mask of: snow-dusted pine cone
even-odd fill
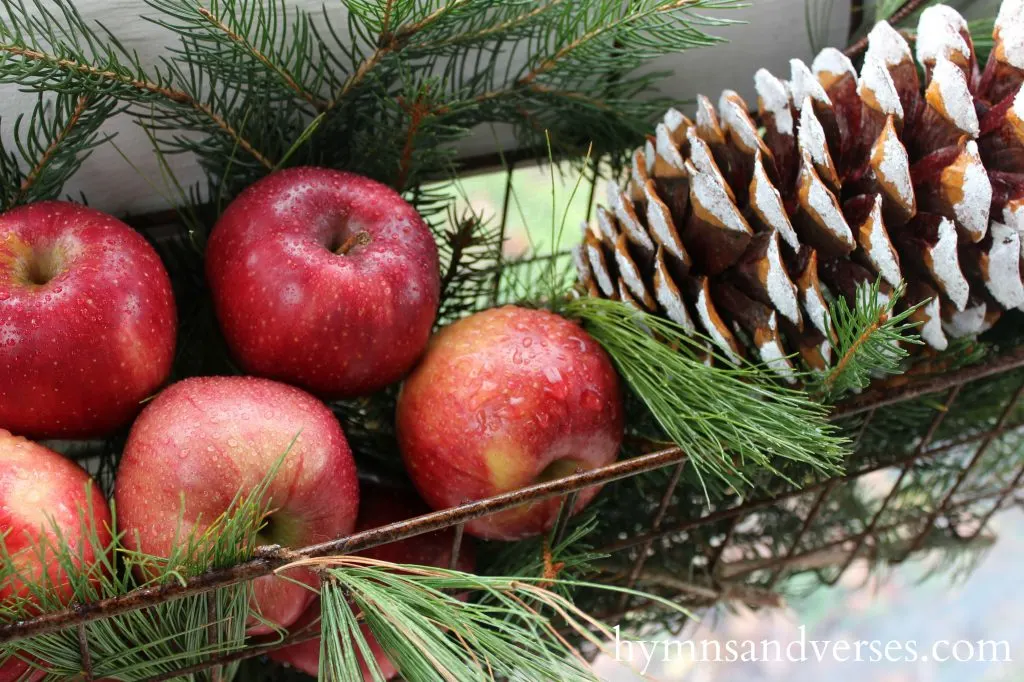
[[[574,254],[581,282],[591,295],[616,299],[666,317],[713,340],[721,356],[767,362],[782,376],[792,381],[791,353],[798,353],[809,368],[823,370],[833,361],[825,309],[831,296],[854,297],[858,288],[881,277],[884,295],[906,280],[905,305],[931,299],[916,315],[924,341],[934,349],[945,349],[949,338],[980,333],[991,326],[1004,310],[1024,305],[1021,271],[1024,207],[1024,0],[1005,0],[994,27],[994,47],[983,71],[979,69],[966,21],[949,6],[935,5],[922,12],[916,35],[916,64],[907,40],[885,21],[873,27],[859,76],[850,60],[838,49],[823,49],[810,67],[794,58],[788,82],[762,69],[756,73],[757,114],[733,91],[722,92],[717,109],[701,95],[693,121],[672,108],[643,148],[633,152],[631,178],[625,189],[611,183],[607,201]]]

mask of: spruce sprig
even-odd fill
[[[895,309],[905,290],[905,285],[901,285],[889,295],[882,294],[879,280],[872,285],[859,287],[852,308],[844,297],[838,297],[829,307],[829,322],[836,336],[835,350],[836,360],[831,368],[823,375],[812,391],[828,402],[833,402],[849,392],[865,389],[874,377],[897,374],[909,353],[903,344],[921,345],[920,337],[911,332],[919,325],[909,320],[915,311],[929,301],[923,301],[896,314]]]
[[[698,355],[704,351],[700,342],[671,321],[635,310],[617,301],[581,298],[566,304],[563,313],[581,321],[584,327],[605,349],[630,389],[645,403],[666,434],[684,449],[702,481],[708,476],[741,488],[750,488],[753,473],[764,471],[784,477],[783,464],[802,463],[825,475],[837,474],[848,443],[827,420],[827,408],[810,397],[805,391],[782,387],[765,367],[750,365],[734,368],[724,358],[715,358],[713,366],[706,365]]]
[[[32,114],[18,116],[13,125],[14,149],[6,150],[0,143],[0,213],[15,206],[42,200],[58,198],[65,182],[75,173],[94,148],[108,140],[109,136],[100,134],[100,127],[116,109],[116,101],[104,96],[74,95],[59,92],[52,96],[39,92]]]

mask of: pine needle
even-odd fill
[[[323,611],[320,678],[326,680],[360,679],[359,660],[366,661],[373,680],[383,679],[357,626],[360,617],[405,678],[426,681],[465,682],[476,680],[598,680],[597,676],[575,649],[552,625],[556,617],[582,638],[601,648],[613,631],[580,610],[570,599],[540,585],[547,584],[568,589],[585,588],[637,595],[633,590],[581,581],[507,576],[481,576],[435,567],[396,565],[362,557],[344,556],[298,562],[290,566],[317,566],[327,578],[320,597]],[[684,610],[665,599],[643,595],[666,607],[684,614]]]
[[[663,318],[636,311],[617,301],[582,298],[567,304],[564,313],[579,320],[610,356],[629,388],[646,404],[666,434],[686,452],[702,482],[706,476],[749,489],[754,473],[764,471],[784,476],[776,462],[803,463],[825,475],[837,474],[848,443],[827,420],[828,410],[804,392],[780,386],[770,368],[752,365],[732,369],[726,360],[717,357],[714,366],[708,366],[696,355],[704,348],[677,325]]]

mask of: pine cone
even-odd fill
[[[809,369],[825,370],[831,363],[833,337],[826,315],[829,300],[841,296],[853,302],[859,288],[879,280],[885,297],[904,280],[908,284],[901,306],[930,301],[914,314],[923,340],[936,351],[946,349],[949,338],[977,334],[992,326],[1005,309],[1024,306],[1022,272],[1024,225],[1024,0],[1005,0],[995,25],[993,51],[981,72],[965,20],[949,6],[935,5],[921,13],[915,59],[905,38],[884,21],[872,28],[859,77],[850,59],[837,49],[825,48],[810,66],[792,59],[790,79],[784,82],[762,68],[756,74],[757,114],[733,91],[722,92],[717,109],[700,95],[693,121],[672,108],[632,158],[631,177],[624,190],[611,182],[606,201],[574,253],[581,286],[593,296],[616,299],[667,318],[714,341],[718,356],[737,363],[741,357],[766,363],[791,382],[795,368],[787,357],[797,352]]]

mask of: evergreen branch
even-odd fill
[[[558,75],[560,79],[569,78],[575,82],[592,80],[595,74],[629,73],[647,59],[672,51],[713,44],[722,40],[699,29],[699,25],[722,26],[732,22],[695,14],[693,10],[731,8],[738,4],[730,0],[645,0],[633,3],[625,13],[620,4],[600,2],[587,13],[571,17],[571,8],[567,13],[568,23],[549,22],[549,34],[541,36],[541,44],[562,46],[552,54],[539,56],[526,66],[515,82],[520,86],[529,85],[541,77]],[[575,33],[572,38],[562,33],[567,25]]]
[[[226,35],[230,41],[238,45],[270,70],[278,75],[288,88],[292,90],[300,97],[307,102],[317,110],[322,111],[328,104],[300,85],[292,74],[284,67],[275,63],[244,37],[233,30],[207,8],[199,7],[195,10],[209,21],[211,25]]]
[[[852,310],[844,297],[839,297],[830,305],[829,322],[835,334],[838,359],[829,371],[824,374],[812,391],[831,403],[848,392],[865,388],[873,377],[899,373],[902,361],[908,356],[908,352],[901,344],[921,344],[920,338],[911,332],[918,324],[907,320],[915,311],[928,301],[921,302],[896,314],[895,307],[903,296],[905,286],[898,287],[889,297],[880,291],[880,280],[871,285],[858,288],[854,305]]]
[[[109,98],[84,95],[76,96],[60,93],[50,99],[40,92],[31,116],[27,119],[21,115],[14,124],[14,137],[18,154],[0,152],[0,174],[4,178],[5,196],[0,197],[0,211],[20,204],[58,197],[66,181],[73,175],[95,147],[111,137],[99,135],[99,129],[115,109],[115,102]]]
[[[344,83],[338,92],[327,105],[327,109],[334,109],[387,55],[400,51],[412,36],[424,30],[434,23],[460,7],[472,2],[474,0],[454,0],[443,5],[418,21],[394,31],[390,30],[395,2],[389,0],[386,4],[375,48],[369,56],[362,60],[350,77]],[[350,3],[349,7],[351,12],[355,3]]]
[[[268,170],[275,166],[228,118],[235,113],[231,106],[238,99],[218,90],[214,75],[185,74],[179,65],[165,59],[162,68],[148,70],[143,67],[137,54],[126,49],[115,36],[100,25],[98,30],[89,25],[68,0],[58,0],[55,10],[40,0],[32,0],[31,12],[22,0],[0,0],[4,18],[0,23],[0,82],[13,83],[39,91],[54,90],[76,95],[107,95],[125,103],[135,115],[143,116],[153,112],[177,130],[189,130],[224,137],[249,154],[259,165]]]
[[[437,41],[426,41],[410,45],[409,50],[426,52],[424,51],[440,50],[446,47],[471,45],[498,37],[507,38],[518,29],[529,26],[531,22],[561,4],[564,0],[552,0],[546,3],[536,3],[536,6],[526,12],[514,15],[505,20],[477,30],[461,32]],[[515,7],[518,3],[507,3]]]
[[[64,58],[38,50],[11,44],[0,44],[0,52],[42,65],[48,65],[69,75],[79,75],[87,79],[97,79],[109,83],[112,87],[109,94],[136,103],[140,98],[122,90],[117,90],[116,86],[120,85],[147,95],[156,95],[172,103],[188,107],[201,114],[268,170],[275,166],[234,128],[225,118],[213,110],[209,104],[199,101],[185,91],[145,79],[128,76],[113,69],[101,69],[72,59]],[[69,89],[74,92],[89,93],[94,85],[87,82]],[[57,75],[49,77],[38,69],[30,69],[40,81],[50,80],[57,81]],[[11,81],[0,72],[0,81]],[[53,84],[68,87],[69,83]],[[37,87],[36,83],[29,84]]]
[[[848,443],[827,420],[827,408],[811,399],[805,392],[781,387],[769,368],[747,365],[736,369],[718,357],[713,367],[705,364],[698,355],[704,351],[703,339],[695,339],[669,320],[636,311],[617,301],[581,298],[566,304],[562,313],[578,319],[608,353],[630,389],[645,403],[666,434],[686,452],[702,482],[707,474],[734,486],[750,488],[753,475],[764,471],[785,478],[784,466],[800,463],[827,475],[837,473]]]
[[[33,166],[27,173],[12,201],[12,205],[21,203],[29,191],[37,181],[53,158],[57,151],[67,138],[78,123],[82,115],[90,103],[89,97],[83,95],[78,97],[74,108],[66,122],[57,132]]]

